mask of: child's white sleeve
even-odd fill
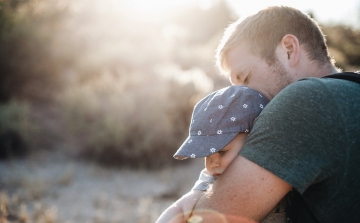
[[[168,207],[159,217],[155,223],[170,223],[168,222],[175,223],[185,223],[186,221],[186,217],[185,219],[183,207],[180,207],[179,204],[176,204],[180,201],[177,201],[177,203],[175,203]]]
[[[185,223],[190,216],[195,205],[203,192],[201,191],[195,190],[191,190],[166,209],[160,216],[155,223]]]
[[[211,176],[208,171],[204,168],[201,172],[199,176],[199,178],[195,183],[195,184],[192,189],[193,190],[194,190],[206,191],[210,184],[214,183],[216,179],[216,177]]]
[[[203,191],[206,191],[209,186],[214,182],[215,182],[216,178],[212,176],[204,169],[200,173],[199,178],[193,187],[191,191],[184,195],[173,204],[164,211],[155,223],[169,223],[167,222],[176,223],[185,223],[190,216],[192,211],[198,200],[202,196]]]

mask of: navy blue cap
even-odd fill
[[[262,94],[255,90],[244,86],[236,86],[234,85],[212,92],[197,103],[194,108],[191,120],[188,137],[174,155],[174,159],[199,158],[205,157],[217,152],[223,148],[241,132],[247,132],[251,131],[255,119],[261,112],[265,105],[269,102]]]

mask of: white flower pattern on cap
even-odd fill
[[[250,127],[253,121],[254,115],[252,114],[258,115],[268,102],[265,96],[260,93],[252,89],[239,86],[232,86],[210,94],[196,105],[191,119],[191,123],[189,133],[189,137],[186,143],[184,143],[174,156],[177,159],[182,159],[182,157],[197,158],[209,156],[216,153],[220,149],[224,147],[224,143],[228,141],[228,136],[231,137],[235,133],[242,132],[249,133],[251,129]],[[217,139],[215,141],[209,140],[212,136]],[[197,149],[201,147],[205,147],[205,150]],[[241,112],[237,109],[244,108]]]

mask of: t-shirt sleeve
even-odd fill
[[[329,89],[325,87],[323,83],[315,79],[309,79],[296,82],[283,90],[268,104],[260,115],[255,121],[254,126],[247,139],[245,144],[241,150],[240,155],[266,169],[292,185],[295,189],[302,193],[312,184],[319,182],[331,175],[331,166],[335,159],[340,159],[342,138],[345,135],[341,132],[342,116],[335,120],[333,114],[339,114],[339,109],[331,98],[331,93]]]

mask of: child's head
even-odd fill
[[[198,158],[206,157],[206,167],[209,172],[213,174],[221,174],[226,168],[232,160],[236,157],[244,142],[247,134],[252,128],[254,120],[260,113],[268,101],[262,94],[250,88],[242,86],[231,86],[216,91],[205,97],[196,104],[193,111],[189,132],[189,136],[174,155],[175,159]]]

